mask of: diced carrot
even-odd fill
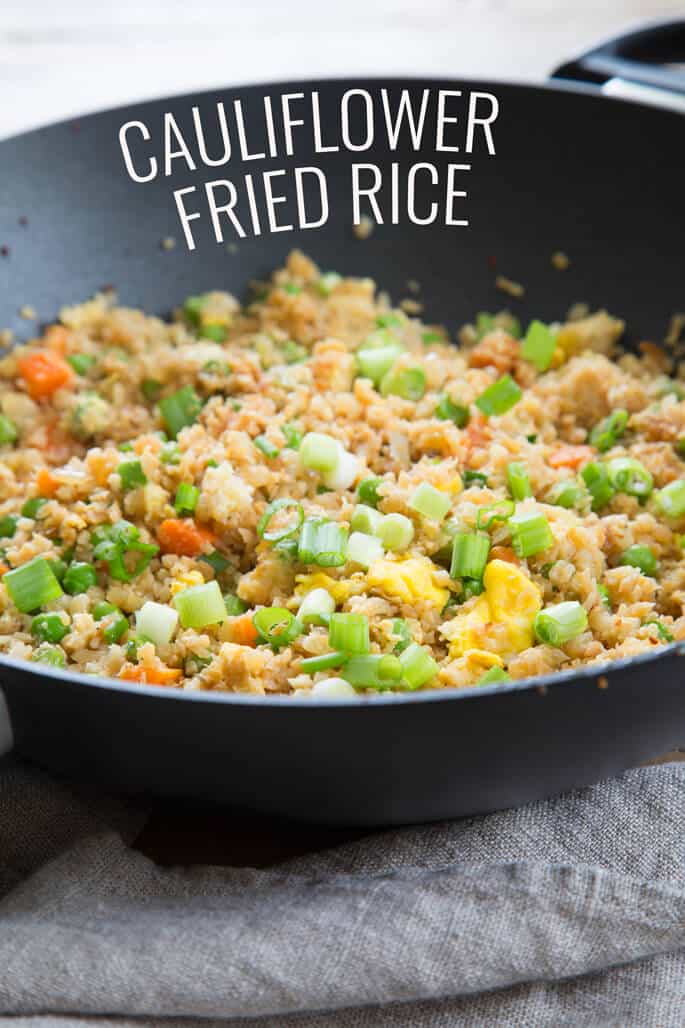
[[[64,355],[68,341],[68,332],[65,326],[58,324],[53,324],[47,328],[44,334],[43,340],[47,348],[52,351],[59,354]]]
[[[216,537],[208,530],[200,527],[191,519],[166,519],[160,524],[157,535],[162,552],[193,557],[202,553],[213,547]]]
[[[60,356],[47,350],[42,350],[26,355],[18,360],[18,366],[19,372],[25,382],[29,393],[34,400],[52,396],[57,390],[71,382],[73,378],[73,373],[68,363]]]
[[[492,560],[497,559],[517,565],[520,565],[520,561],[513,550],[513,549],[507,546],[495,546],[490,551],[488,560]]]
[[[38,472],[36,480],[38,494],[42,497],[53,497],[59,485],[58,479],[52,474],[48,468],[41,468]]]
[[[596,455],[596,449],[588,445],[570,445],[563,446],[554,452],[548,457],[547,462],[550,467],[557,468],[562,467],[577,468],[582,464],[593,459]]]
[[[119,678],[126,681],[130,681],[139,682],[144,684],[167,685],[174,683],[182,676],[181,670],[164,666],[130,665],[123,668],[119,674]]]
[[[9,567],[6,563],[0,562],[0,579],[8,570],[9,572]]]
[[[230,627],[231,641],[236,644],[254,647],[258,638],[258,632],[253,622],[252,615],[248,613],[237,617],[232,623]]]

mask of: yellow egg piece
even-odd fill
[[[338,606],[343,603],[352,595],[364,590],[364,581],[355,582],[345,579],[335,579],[321,571],[316,573],[297,575],[295,592],[296,596],[303,596],[315,588],[323,588],[331,595]]]
[[[504,660],[498,654],[488,651],[477,649],[470,649],[465,654],[466,661],[473,670],[487,670],[493,667],[503,668],[504,664]]]
[[[490,606],[491,620],[508,626],[512,648],[519,653],[533,644],[533,622],[542,605],[541,591],[516,565],[500,560],[493,560],[486,567],[483,580],[485,595]]]
[[[193,586],[204,584],[205,579],[199,571],[188,571],[178,576],[172,582],[170,588],[172,597],[176,595],[182,591]]]
[[[457,658],[466,655],[471,651],[491,652],[506,656],[521,652],[533,644],[533,624],[535,616],[542,606],[542,595],[537,586],[515,565],[501,560],[493,560],[486,567],[483,580],[484,591],[468,613],[459,615],[443,626],[443,633],[450,643],[449,649],[450,657]],[[488,645],[492,645],[492,651],[484,649]]]
[[[410,604],[419,601],[426,601],[441,611],[449,597],[449,590],[436,585],[434,579],[437,569],[427,557],[415,557],[397,561],[382,559],[374,561],[366,575],[369,588],[375,588],[387,595],[404,603]]]

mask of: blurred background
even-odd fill
[[[540,81],[557,64],[594,43],[646,21],[685,16],[685,0],[577,0],[568,5],[554,0],[344,0],[343,4],[313,0],[255,0],[237,3],[230,0],[125,0],[104,4],[93,0],[0,0],[0,136],[100,108],[165,94],[249,82],[362,73],[381,75],[403,73]]]

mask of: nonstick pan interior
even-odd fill
[[[243,295],[251,279],[265,277],[296,246],[326,269],[373,277],[396,301],[407,295],[407,280],[418,280],[425,318],[455,328],[479,310],[511,309],[521,318],[559,319],[579,300],[626,318],[630,341],[663,339],[671,314],[684,308],[681,233],[684,222],[682,118],[675,114],[601,98],[585,90],[467,83],[383,82],[284,84],[162,100],[58,125],[0,143],[0,324],[24,339],[37,329],[18,314],[29,303],[42,323],[55,318],[60,307],[111,284],[125,304],[164,314],[187,295],[218,287]],[[201,797],[313,820],[373,824],[426,820],[506,806],[595,780],[677,745],[685,720],[677,648],[657,660],[643,660],[602,673],[602,682],[591,674],[513,688],[403,697],[401,701],[337,707],[179,697],[149,689],[114,688],[0,662],[0,672],[18,752],[49,767],[130,791]],[[193,106],[210,122],[217,100],[243,99],[247,131],[256,131],[262,96],[317,90],[327,125],[344,91],[355,86],[375,93],[382,87],[419,95],[423,89],[482,90],[496,94],[501,109],[494,134],[496,154],[436,154],[432,147],[416,153],[405,141],[393,152],[380,144],[368,153],[315,154],[307,136],[300,137],[295,155],[253,165],[233,160],[228,168],[180,172],[137,185],[126,175],[118,142],[119,128],[129,120],[143,121],[151,129],[150,152],[162,160],[160,129],[164,112],[172,112],[182,131],[191,133]],[[323,169],[329,183],[330,217],[325,227],[214,242],[207,217],[197,223],[195,250],[185,248],[172,191],[216,178],[309,165]],[[393,162],[403,171],[418,160],[433,163],[443,184],[448,162],[471,162],[464,207],[469,227],[411,225],[400,209],[400,224],[390,224],[391,197],[380,193],[386,221],[362,241],[353,233],[349,167],[355,159],[376,164],[388,183]],[[517,300],[496,291],[497,274],[522,282],[526,294]],[[436,197],[425,176],[417,178],[417,206],[427,207]],[[549,258],[559,249],[571,256],[566,272],[556,271]],[[282,222],[296,221],[293,191],[282,208]]]

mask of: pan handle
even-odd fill
[[[12,750],[14,743],[14,739],[8,704],[1,686],[0,687],[0,758],[7,754]]]
[[[553,78],[568,79],[597,85],[607,95],[628,99],[685,112],[685,19],[654,24],[609,40],[557,68],[552,74]]]

